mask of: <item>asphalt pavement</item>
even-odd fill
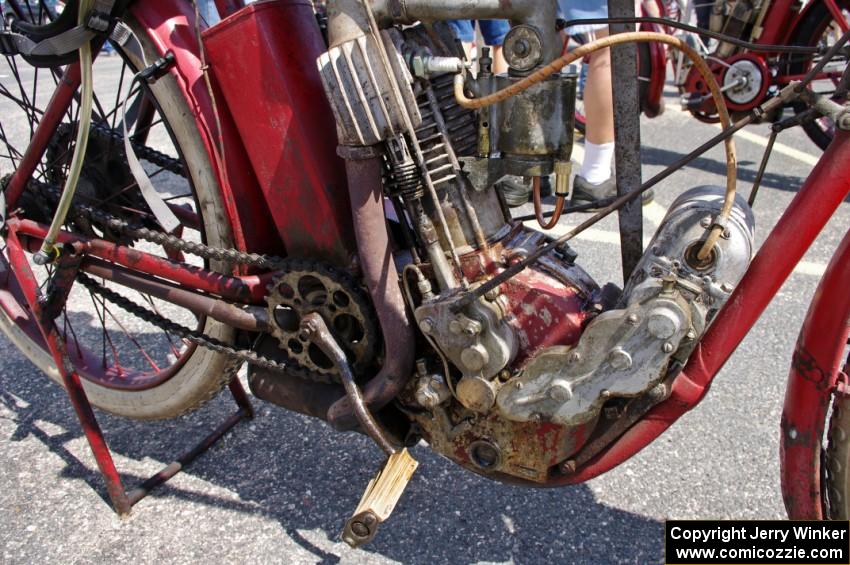
[[[778,471],[779,421],[792,348],[820,274],[848,226],[850,203],[846,202],[716,380],[706,400],[641,453],[609,473],[583,485],[555,490],[536,490],[501,485],[468,473],[420,445],[412,451],[421,465],[395,513],[372,544],[355,552],[339,541],[340,529],[381,460],[377,448],[360,435],[334,433],[324,424],[256,400],[257,418],[240,426],[190,468],[136,506],[129,518],[117,518],[105,501],[105,489],[67,398],[4,339],[0,338],[0,559],[4,563],[243,563],[650,563],[662,561],[664,519],[784,518]],[[175,421],[150,424],[98,414],[124,480],[131,485],[155,471],[206,433],[234,409],[226,393],[194,414]],[[800,130],[781,135],[755,208],[759,245],[788,205],[821,152]],[[642,120],[643,177],[647,178],[719,131],[676,110],[672,95],[661,118]],[[668,204],[682,191],[701,184],[723,184],[723,150],[717,147],[657,187],[655,204],[645,208],[647,241]],[[603,222],[577,240],[578,262],[600,282],[620,281],[615,219]],[[749,126],[738,140],[741,189],[747,195],[767,141],[767,125]],[[572,225],[582,217],[568,217],[562,223]]]

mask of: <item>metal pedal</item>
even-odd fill
[[[375,537],[379,525],[389,518],[418,466],[418,462],[413,459],[406,448],[398,449],[370,412],[355,381],[345,353],[334,338],[321,316],[315,312],[305,316],[301,321],[300,330],[306,338],[319,347],[333,363],[340,373],[340,377],[361,427],[389,457],[380,472],[370,482],[354,514],[347,522],[341,537],[346,543],[355,548],[369,542]]]
[[[352,517],[347,521],[341,537],[349,546],[356,548],[371,541],[377,533],[378,526],[389,518],[418,466],[418,462],[413,459],[406,448],[391,454],[386,463],[376,476],[369,483]]]

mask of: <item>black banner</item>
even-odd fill
[[[667,521],[665,531],[665,563],[672,565],[709,565],[713,564],[756,565],[792,564],[803,565],[850,565],[850,522],[784,521],[766,521]]]

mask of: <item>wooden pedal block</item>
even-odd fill
[[[380,471],[369,483],[353,515],[347,522],[343,531],[342,538],[348,545],[356,548],[374,539],[379,525],[388,519],[396,506],[418,466],[418,462],[413,459],[406,448],[391,455]]]

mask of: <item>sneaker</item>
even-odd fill
[[[601,200],[616,196],[616,182],[615,177],[611,177],[602,183],[598,184],[593,184],[589,182],[582,176],[576,175],[573,182],[573,190],[572,199],[570,205],[575,206],[593,204]],[[654,191],[651,189],[642,194],[641,198],[643,206],[651,203],[654,198]],[[586,210],[588,212],[595,212],[601,209],[601,207],[597,207]]]
[[[531,183],[524,182],[521,177],[512,177],[496,184],[496,188],[500,191],[505,199],[506,204],[510,207],[519,207],[526,203],[533,201],[532,187]],[[548,198],[554,194],[551,181],[549,176],[541,177],[541,198]]]

